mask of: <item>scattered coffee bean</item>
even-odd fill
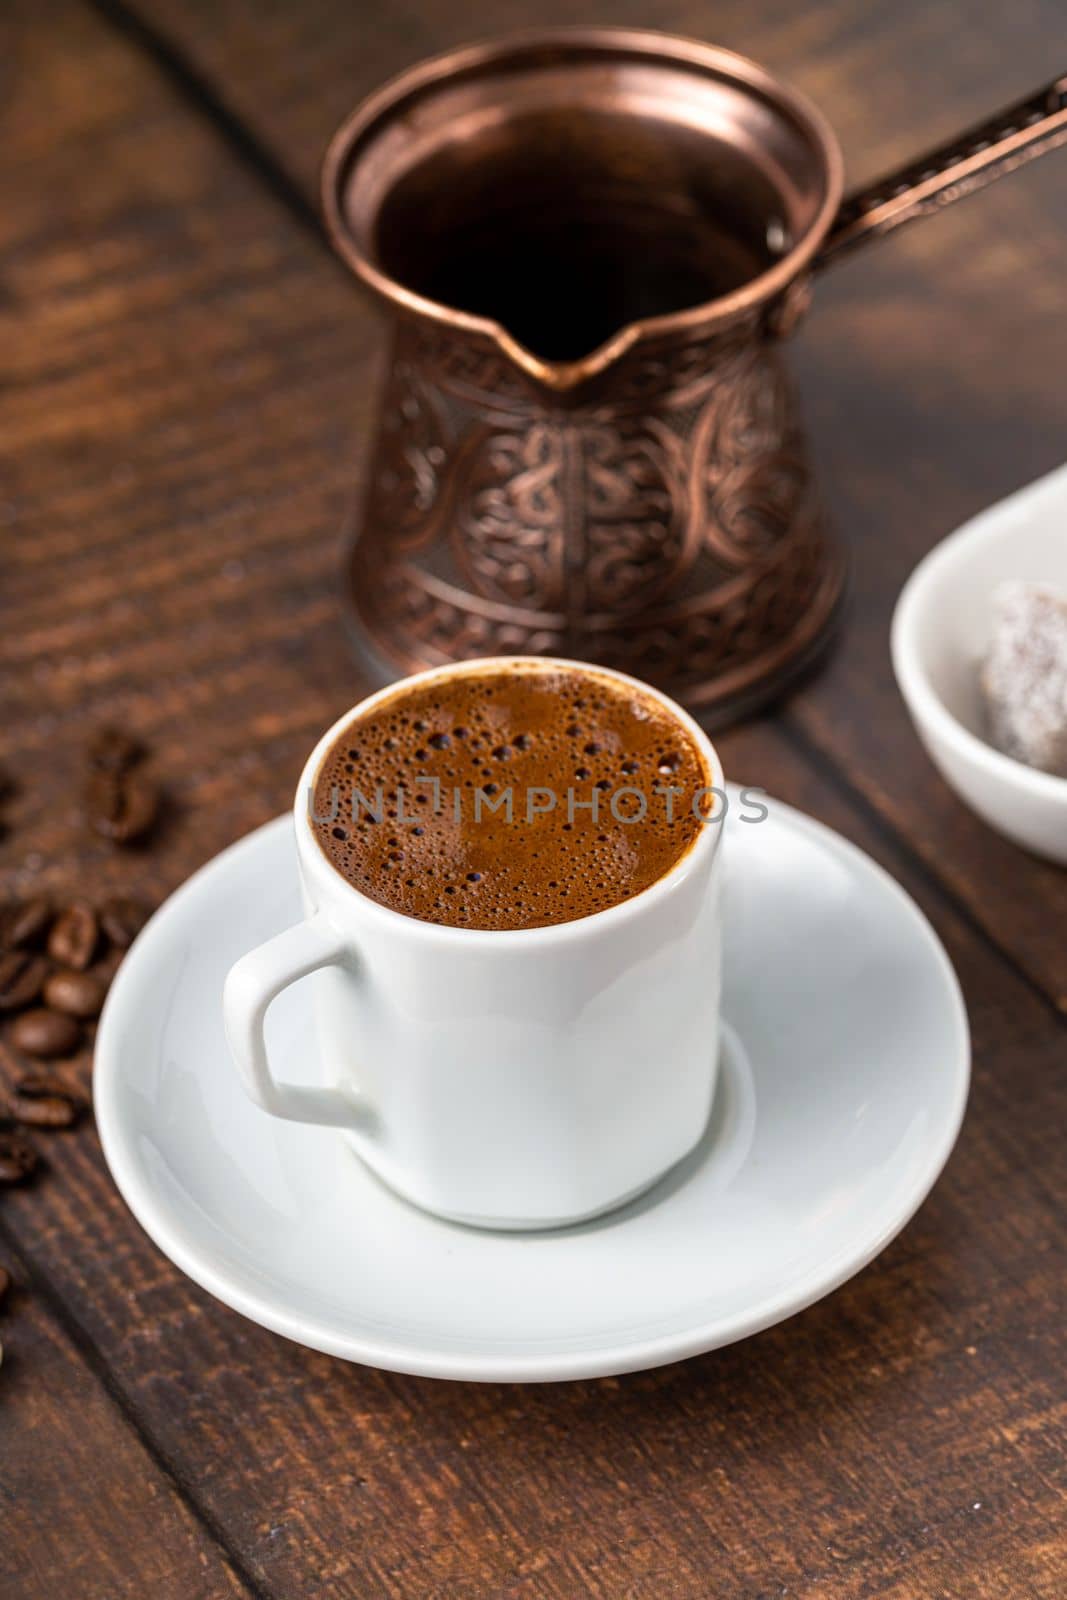
[[[43,958],[29,951],[14,949],[0,956],[0,1011],[11,1011],[20,1010],[34,1002],[39,996],[48,973],[48,964]]]
[[[127,949],[147,919],[147,911],[137,900],[124,897],[113,897],[102,904],[99,910],[99,919],[104,932],[114,947],[120,950]]]
[[[42,940],[51,922],[52,912],[49,902],[44,896],[35,896],[6,908],[0,935],[0,943],[6,948],[21,948],[35,945]]]
[[[112,947],[92,965],[91,975],[97,978],[104,987],[105,993],[110,986],[124,958],[125,952]]]
[[[24,1125],[52,1129],[64,1129],[73,1126],[83,1109],[83,1103],[62,1080],[45,1076],[26,1075],[17,1082],[9,1098],[9,1111],[16,1121]]]
[[[52,973],[44,982],[43,997],[46,1005],[53,1010],[84,1020],[90,1020],[99,1016],[107,991],[107,985],[103,978],[92,972],[64,970]]]
[[[125,772],[140,760],[144,752],[140,743],[131,735],[117,728],[106,726],[97,730],[88,742],[87,755],[90,766],[100,771],[111,773]]]
[[[67,1057],[75,1053],[81,1041],[82,1031],[76,1018],[44,1007],[22,1012],[12,1025],[10,1037],[15,1047],[27,1054],[41,1058]]]
[[[2,1305],[10,1291],[12,1284],[12,1279],[10,1271],[0,1263],[0,1305]]]
[[[152,827],[159,809],[159,792],[157,786],[142,774],[127,772],[120,773],[96,772],[87,786],[85,805],[87,820],[94,831],[120,845],[130,844],[142,838]]]
[[[12,1185],[23,1181],[32,1175],[39,1165],[40,1158],[35,1148],[11,1125],[10,1121],[5,1121],[0,1127],[0,1185]]]
[[[88,903],[79,901],[71,904],[60,913],[53,924],[48,941],[48,954],[57,962],[66,967],[82,970],[91,962],[98,940],[98,924],[96,914]]]

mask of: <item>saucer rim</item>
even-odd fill
[[[402,1347],[368,1337],[339,1334],[318,1317],[288,1311],[274,1300],[247,1289],[197,1249],[187,1245],[152,1192],[125,1132],[120,1074],[123,1020],[138,1008],[138,971],[161,926],[224,861],[262,849],[271,836],[294,831],[291,813],[264,823],[205,862],[164,901],[134,940],[112,985],[99,1021],[93,1079],[94,1111],[105,1162],[126,1205],[155,1246],[199,1287],[253,1322],[307,1348],[382,1370],[457,1381],[504,1382],[558,1382],[621,1375],[691,1358],[748,1338],[815,1304],[865,1268],[913,1218],[933,1188],[955,1146],[966,1109],[971,1075],[970,1026],[957,974],[935,930],[913,898],[878,861],[830,827],[771,796],[774,812],[789,826],[813,837],[844,860],[851,872],[871,873],[898,899],[939,972],[957,1043],[954,1059],[942,1068],[951,1080],[949,1110],[905,1201],[889,1223],[857,1247],[820,1260],[799,1288],[766,1297],[744,1311],[648,1338],[605,1342],[600,1348],[515,1355],[447,1350],[417,1339]]]

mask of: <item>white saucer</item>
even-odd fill
[[[604,1375],[649,1367],[712,1349],[776,1323],[826,1294],[870,1261],[912,1216],[939,1174],[958,1134],[969,1078],[969,1029],[955,974],[928,923],[899,887],[855,847],[783,804],[771,801],[767,821],[728,823],[724,1070],[708,1132],[698,1149],[643,1198],[595,1222],[543,1234],[495,1234],[438,1221],[393,1195],[364,1168],[335,1131],[275,1121],[246,1100],[224,1044],[220,1005],[223,976],[236,957],[300,917],[291,822],[279,818],[220,855],[173,895],[137,939],[115,981],[99,1028],[94,1072],[97,1119],[107,1161],[129,1207],[158,1246],[197,1283],[256,1322],[316,1349],[386,1369],[459,1379],[544,1381]],[[273,1055],[286,1079],[316,1080],[307,985],[297,985],[275,1002],[269,1022]]]

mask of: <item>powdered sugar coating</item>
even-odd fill
[[[991,643],[980,675],[987,726],[991,742],[1004,753],[1038,770],[1067,778],[1067,596],[1046,585],[1019,580],[1002,583],[994,593]]]

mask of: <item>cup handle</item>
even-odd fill
[[[308,1087],[276,1082],[270,1070],[264,1035],[264,1018],[273,999],[291,984],[328,965],[344,965],[350,956],[344,940],[321,913],[279,934],[237,961],[226,978],[223,999],[224,1024],[229,1047],[249,1097],[268,1113],[287,1120],[356,1129],[366,1124],[369,1114],[360,1096],[340,1088]]]

